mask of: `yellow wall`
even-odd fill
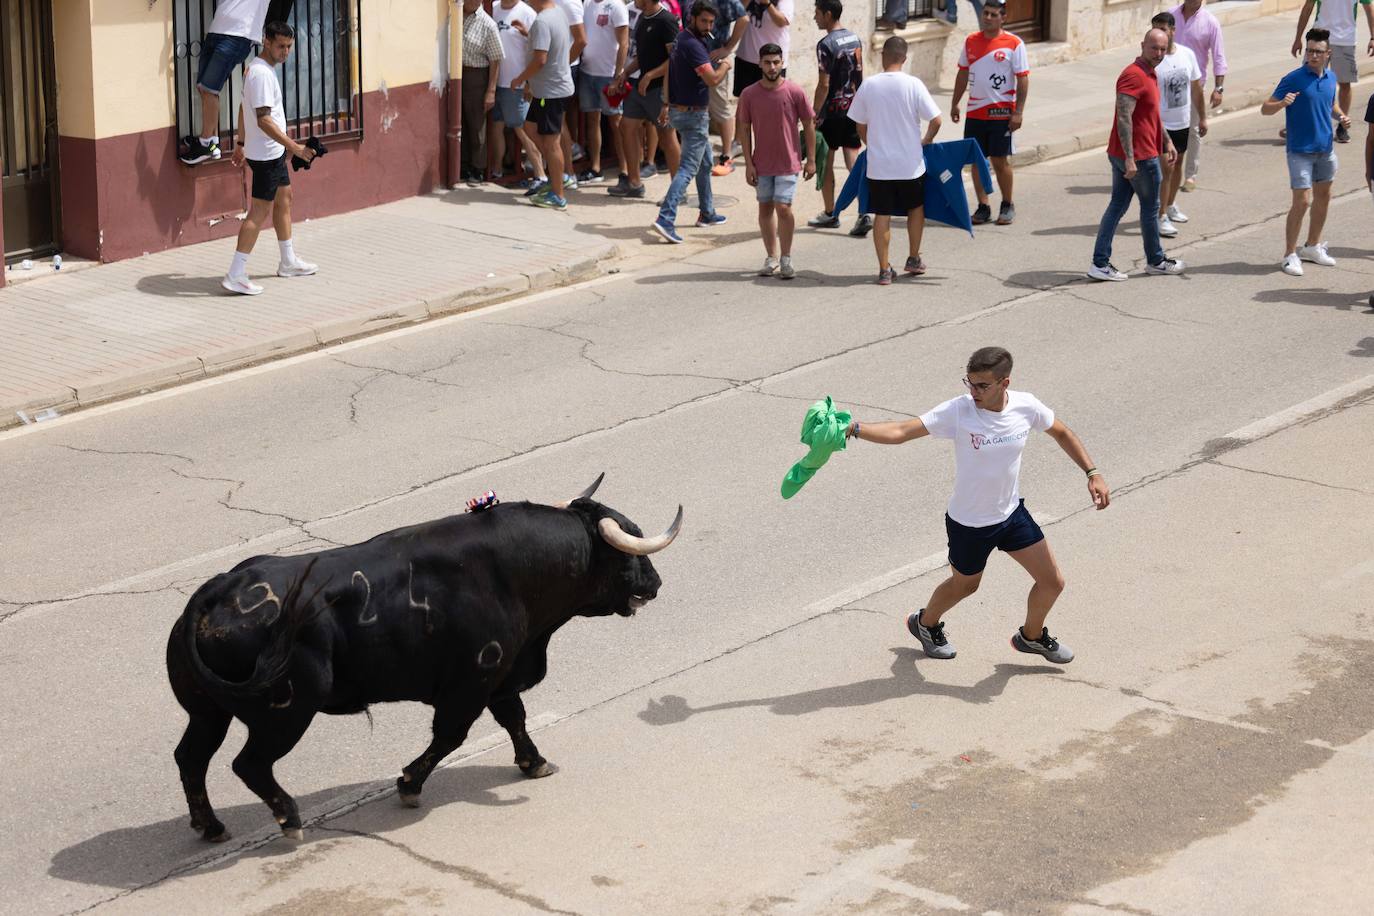
[[[61,135],[88,138],[95,138],[95,123],[90,19],[92,0],[53,0],[53,18],[59,131]]]
[[[361,7],[363,51],[363,88],[365,92],[423,82],[428,84],[446,73],[448,0],[362,0]],[[455,8],[455,13],[461,16],[461,9]]]

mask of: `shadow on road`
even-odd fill
[[[141,276],[136,283],[136,288],[141,292],[172,298],[229,298],[233,296],[220,287],[220,276],[190,276],[182,274],[171,273]]]
[[[685,698],[669,695],[658,700],[650,699],[647,708],[637,715],[642,721],[655,726],[678,724],[697,714],[738,708],[767,707],[775,715],[803,715],[826,709],[866,706],[911,696],[940,696],[977,704],[986,704],[1001,695],[1011,678],[1022,675],[1062,673],[1062,668],[1040,665],[997,664],[991,674],[971,686],[960,686],[928,681],[916,663],[924,660],[924,654],[911,647],[891,648],[894,655],[889,677],[869,679],[849,684],[818,688],[799,693],[732,701],[693,709]]]
[[[1259,291],[1252,297],[1254,301],[1268,303],[1279,303],[1306,306],[1335,308],[1344,311],[1352,311],[1367,304],[1367,294],[1338,292],[1317,288],[1301,288],[1295,289],[1282,288],[1278,289]]]

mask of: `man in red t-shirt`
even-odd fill
[[[1159,88],[1154,70],[1167,53],[1169,38],[1163,30],[1152,28],[1141,43],[1141,55],[1120,74],[1116,86],[1115,116],[1107,151],[1113,172],[1111,199],[1101,221],[1094,248],[1092,265],[1087,274],[1090,279],[1104,281],[1126,281],[1127,274],[1115,268],[1110,261],[1112,242],[1117,226],[1134,196],[1139,198],[1142,236],[1147,263],[1146,274],[1182,274],[1184,263],[1166,256],[1160,242],[1158,216],[1162,172],[1159,156],[1172,164],[1176,158],[1176,151],[1162,125]]]

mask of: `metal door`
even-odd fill
[[[4,257],[9,261],[57,250],[59,239],[57,164],[57,124],[51,10],[48,0],[0,0],[0,192],[3,196]]]

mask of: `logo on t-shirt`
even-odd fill
[[[608,23],[610,18],[608,12],[598,13],[596,20],[596,26],[604,28]]]
[[[1007,53],[1003,50],[999,49],[993,53],[993,58],[996,62],[1001,63],[1007,61]]]
[[[980,450],[985,445],[999,445],[1017,442],[1028,437],[1029,428],[1018,433],[1001,436],[989,436],[979,433],[970,433],[972,447],[976,450]]]

